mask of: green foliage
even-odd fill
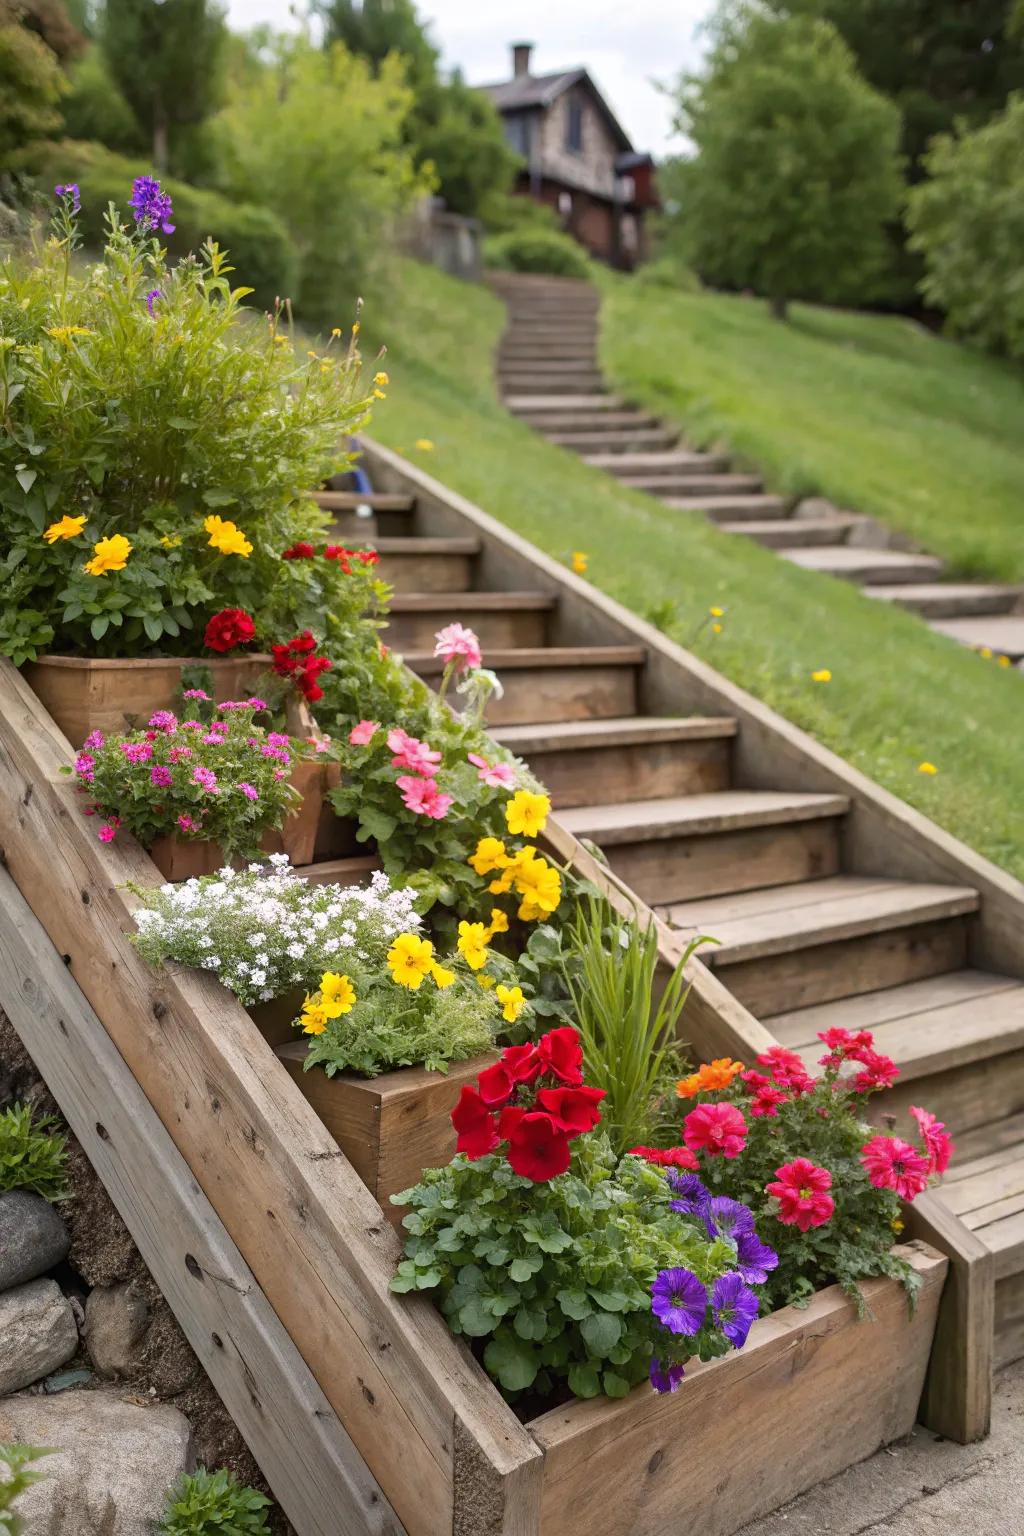
[[[409,130],[419,163],[432,167],[437,179],[437,191],[450,211],[477,217],[492,199],[505,193],[512,182],[519,159],[506,143],[502,121],[495,107],[481,91],[471,88],[456,74],[450,81],[436,85],[418,97]]]
[[[1005,112],[973,131],[960,122],[955,133],[936,138],[924,160],[929,178],[910,191],[907,216],[910,248],[924,255],[926,274],[920,288],[926,301],[944,310],[952,333],[1018,360],[1024,358],[1024,285],[1021,281],[1021,249],[1024,242],[1024,96],[1012,96]]]
[[[368,63],[337,45],[326,51],[316,49],[306,36],[275,38],[265,51],[265,67],[251,70],[232,82],[226,107],[212,127],[218,137],[226,189],[235,197],[262,204],[285,218],[300,255],[300,274],[297,296],[302,314],[314,322],[332,326],[370,282],[383,286],[387,252],[398,220],[431,185],[426,174],[417,170],[402,131],[413,100],[400,58],[387,59],[375,77]]]
[[[542,273],[585,279],[590,276],[590,264],[584,251],[572,238],[557,231],[525,228],[485,239],[483,251],[485,266],[501,270]]]
[[[514,1174],[502,1156],[492,1154],[471,1162],[460,1154],[447,1168],[426,1170],[420,1185],[392,1198],[395,1204],[412,1206],[403,1223],[408,1235],[392,1290],[435,1292],[451,1331],[475,1343],[486,1369],[510,1399],[529,1389],[545,1395],[564,1384],[577,1397],[622,1396],[647,1376],[652,1356],[664,1348],[664,1334],[651,1311],[650,1288],[662,1268],[685,1266],[706,1284],[732,1266],[733,1248],[721,1239],[710,1241],[702,1224],[670,1210],[671,1191],[660,1173],[634,1157],[617,1162],[603,1138],[593,1132],[574,1141],[571,1171],[539,1184]],[[709,1359],[727,1353],[728,1343],[708,1325],[686,1343],[687,1353]]]
[[[15,1104],[0,1114],[0,1194],[17,1189],[29,1190],[52,1202],[66,1198],[68,1193],[66,1178],[66,1136],[55,1128],[57,1122],[49,1117],[34,1118],[32,1109],[27,1105]]]
[[[745,7],[719,32],[703,73],[679,82],[677,126],[693,141],[696,153],[681,172],[679,231],[702,278],[720,286],[752,289],[769,297],[781,315],[790,297],[864,301],[886,262],[885,223],[897,213],[901,196],[898,111],[859,76],[853,56],[832,25],[810,18],[776,19]]]
[[[59,101],[67,88],[57,58],[46,42],[24,24],[22,7],[17,0],[0,0],[0,165],[9,166],[11,158],[34,140],[40,139],[56,130],[60,123]]]
[[[31,1469],[30,1463],[46,1455],[51,1454],[51,1450],[18,1443],[14,1444],[0,1444],[0,1464],[5,1467],[8,1475],[0,1482],[0,1533],[4,1536],[27,1536],[24,1524],[12,1506],[20,1494],[40,1478],[42,1474]]]
[[[105,0],[100,42],[109,71],[131,109],[161,174],[176,167],[176,131],[204,121],[219,103],[225,30],[223,15],[210,0]]]
[[[211,1472],[201,1467],[196,1473],[183,1473],[171,1493],[158,1530],[159,1536],[271,1536],[265,1513],[271,1506],[271,1501],[259,1492],[238,1482],[234,1475],[224,1470]]]
[[[437,79],[438,52],[428,37],[411,0],[318,0],[313,8],[323,19],[326,46],[339,42],[349,53],[366,58],[379,70],[389,55],[401,55],[406,64],[409,83],[417,93],[434,85]]]
[[[527,196],[501,191],[487,196],[480,211],[488,232],[493,235],[512,233],[542,231],[555,233],[560,232],[560,222],[554,209]]]
[[[659,288],[681,293],[695,294],[702,291],[702,285],[696,273],[687,265],[673,256],[665,254],[641,265],[635,273],[632,279],[643,287]]]
[[[112,76],[103,50],[93,44],[70,70],[70,91],[62,105],[65,135],[73,141],[94,141],[124,155],[147,155],[150,146],[123,94]]]

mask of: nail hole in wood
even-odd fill
[[[201,1280],[204,1278],[201,1267],[195,1257],[190,1253],[186,1255],[184,1260],[186,1269],[193,1278]]]
[[[88,907],[91,903],[91,895],[86,889],[80,892],[82,903]]]
[[[100,1139],[105,1142],[109,1141],[109,1134],[105,1127],[102,1123],[97,1122],[95,1126],[95,1132]]]
[[[220,1336],[215,1331],[211,1335],[212,1342],[216,1348],[223,1349],[223,1342]]]

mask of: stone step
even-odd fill
[[[778,554],[803,568],[863,585],[872,584],[930,582],[942,573],[943,563],[935,557],[892,550],[840,546],[820,549],[781,548]]]
[[[368,541],[377,551],[380,557],[378,572],[383,579],[393,584],[398,593],[421,592],[465,593],[472,586],[473,561],[481,549],[480,540],[474,537],[451,538],[385,537]]]
[[[620,429],[553,431],[547,433],[548,440],[558,446],[583,452],[599,444],[603,451],[611,452],[620,451],[626,452],[635,448],[663,446],[667,448],[676,442],[678,434],[673,428],[655,426]]]
[[[589,431],[595,434],[631,428],[648,428],[658,425],[657,418],[649,413],[628,409],[613,411],[604,409],[590,410],[584,406],[561,410],[557,408],[534,412],[514,412],[518,417],[539,432],[564,431]]]
[[[589,411],[614,411],[622,408],[627,404],[620,395],[608,393],[577,396],[541,394],[507,395],[504,401],[506,408],[516,414],[522,415],[550,410],[565,410],[583,408]]]
[[[1024,606],[1024,587],[996,584],[940,582],[903,585],[864,586],[865,594],[913,611],[926,618],[944,619],[970,615],[1011,613]]]
[[[644,901],[683,901],[808,880],[833,874],[839,867],[838,819],[850,808],[847,798],[840,795],[727,789],[715,792],[578,807],[564,811],[561,818],[569,830],[598,844],[616,872]]]
[[[485,712],[488,725],[510,725],[628,717],[637,713],[637,673],[646,661],[647,651],[641,646],[584,646],[514,649],[489,652],[484,660],[498,674],[504,691],[502,698],[492,697]],[[412,669],[436,686],[443,671],[443,663],[430,652],[410,653],[403,657]],[[455,709],[463,708],[463,697],[453,691],[448,698]]]
[[[789,509],[787,502],[784,498],[763,493],[757,494],[718,496],[665,496],[661,498],[666,506],[680,512],[702,515],[717,523],[737,523],[743,521],[768,521],[785,517]]]
[[[725,790],[730,782],[732,742],[737,731],[736,721],[722,717],[669,718],[638,716],[630,718],[553,723],[540,730],[528,725],[499,728],[492,733],[504,745],[530,764],[559,808]]]
[[[719,946],[701,952],[705,962],[719,972],[732,994],[759,1018],[852,996],[963,968],[966,964],[967,922],[980,905],[977,893],[971,889],[865,876],[844,875],[742,894],[666,905],[661,914],[685,936],[708,935],[719,940]]]
[[[861,519],[852,517],[805,519],[786,518],[767,520],[751,520],[719,523],[720,531],[743,535],[768,548],[829,546],[844,544],[853,529],[859,526]]]
[[[1024,659],[1024,614],[1002,614],[930,620],[931,628],[964,645],[979,649],[988,649],[997,654],[1007,656],[1015,663]]]
[[[557,605],[554,597],[541,592],[485,591],[460,593],[457,598],[444,591],[418,591],[396,594],[392,601],[384,639],[397,651],[422,651],[433,646],[436,632],[452,622],[463,623],[475,631],[484,650],[521,650],[545,645],[547,633],[547,618]]]

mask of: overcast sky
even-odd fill
[[[505,78],[510,72],[508,45],[515,40],[535,43],[532,69],[536,74],[586,64],[637,148],[662,155],[672,148],[669,105],[655,87],[655,80],[672,80],[679,71],[696,63],[702,47],[696,30],[713,8],[713,0],[568,0],[419,0],[418,8],[448,66],[459,65],[472,85]],[[240,31],[265,22],[281,28],[293,24],[290,0],[228,0],[229,23]]]

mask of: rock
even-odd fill
[[[88,1386],[94,1385],[97,1379],[92,1371],[82,1368],[59,1372],[46,1378],[43,1382],[43,1391],[53,1394]]]
[[[67,1256],[70,1244],[70,1234],[61,1217],[53,1206],[39,1195],[27,1190],[12,1190],[0,1196],[0,1292],[25,1283],[47,1272]]]
[[[145,1336],[149,1321],[149,1307],[139,1288],[130,1281],[113,1285],[95,1287],[88,1296],[85,1309],[85,1344],[94,1367],[101,1376],[108,1378],[131,1378],[138,1374],[142,1363],[142,1352],[139,1347]]]
[[[107,1388],[48,1396],[27,1396],[0,1402],[0,1441],[15,1441],[53,1448],[53,1453],[35,1464],[43,1478],[20,1496],[16,1508],[31,1536],[151,1536],[164,1507],[168,1491],[181,1472],[192,1469],[191,1434],[186,1418],[169,1405],[142,1406],[125,1400]]]
[[[47,1279],[37,1279],[0,1295],[0,1396],[17,1391],[58,1369],[74,1355],[78,1347],[78,1334],[72,1309],[55,1282]]]

